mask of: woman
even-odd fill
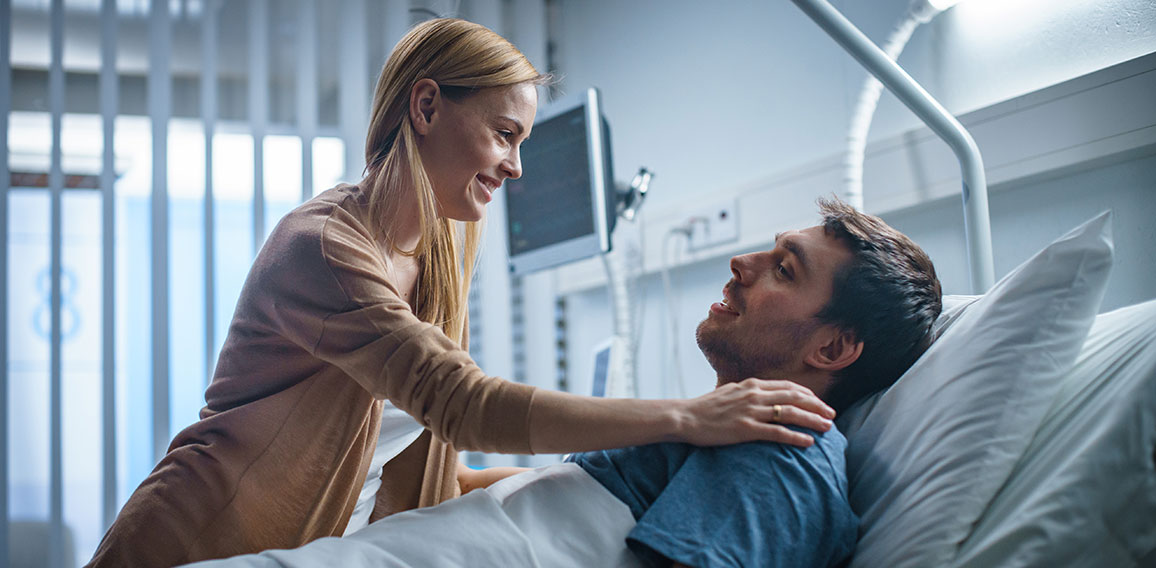
[[[417,26],[398,43],[377,83],[366,149],[367,176],[358,184],[334,187],[287,215],[270,235],[246,281],[199,421],[178,434],[168,453],[128,501],[93,557],[92,565],[165,566],[274,548],[288,548],[345,531],[370,468],[382,478],[375,509],[377,515],[441,502],[458,494],[456,449],[519,453],[563,453],[673,440],[705,445],[764,439],[807,445],[811,438],[770,422],[772,417],[822,431],[833,412],[812,395],[753,380],[688,401],[611,400],[579,397],[486,377],[464,351],[467,288],[485,205],[504,179],[520,176],[519,145],[529,135],[537,105],[536,86],[545,80],[511,44],[483,27],[459,20],[433,20]],[[414,441],[403,435],[405,449],[381,471],[372,461],[384,410],[403,409],[427,430]]]

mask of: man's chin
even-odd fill
[[[719,327],[717,322],[712,320],[711,314],[707,314],[709,315],[699,323],[696,328],[696,339],[705,333],[710,333],[716,331]]]
[[[724,340],[700,324],[696,334],[697,345],[707,361],[720,377],[724,376],[731,366],[733,354]]]
[[[696,344],[708,359],[710,358],[706,347],[710,344],[713,337],[713,326],[709,325],[709,319],[705,319],[700,322],[696,328],[695,333]]]

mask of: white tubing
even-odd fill
[[[606,392],[608,396],[624,398],[636,398],[638,391],[636,372],[633,315],[624,251],[615,251],[601,255],[607,275],[608,289],[611,300],[613,316],[613,343]]]
[[[679,235],[686,237],[688,232],[684,229],[672,229],[664,236],[660,269],[666,307],[665,314],[668,324],[666,335],[670,355],[668,360],[672,365],[665,370],[663,378],[664,386],[670,382],[671,375],[673,375],[677,390],[676,397],[681,398],[686,398],[688,393],[681,369],[681,361],[678,348],[679,335],[678,330],[678,314],[679,304],[670,275],[670,265],[668,258],[667,246],[671,240]]]
[[[869,72],[860,91],[851,119],[847,139],[848,145],[844,163],[844,200],[858,210],[864,210],[863,191],[863,167],[869,129],[884,85]],[[882,49],[892,60],[897,60],[913,33],[920,23],[916,16],[909,11],[889,37]]]

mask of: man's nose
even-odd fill
[[[730,264],[732,273],[736,282],[746,285],[752,284],[761,272],[766,270],[769,265],[774,262],[774,255],[773,251],[760,251],[732,257]]]
[[[749,270],[751,254],[741,255],[731,257],[730,266],[733,276],[734,281],[738,283],[743,283],[747,272]]]

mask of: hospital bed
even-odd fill
[[[1068,233],[1008,274],[983,296],[946,296],[930,348],[891,388],[845,411],[837,421],[848,440],[848,475],[851,504],[861,519],[859,543],[850,567],[937,566],[1156,566],[1156,300],[1097,315],[1113,260],[1110,215],[1106,212]],[[634,566],[624,543],[634,521],[626,507],[573,464],[560,464],[513,477],[439,506],[390,516],[344,538],[321,539],[302,548],[234,558],[208,566]]]

